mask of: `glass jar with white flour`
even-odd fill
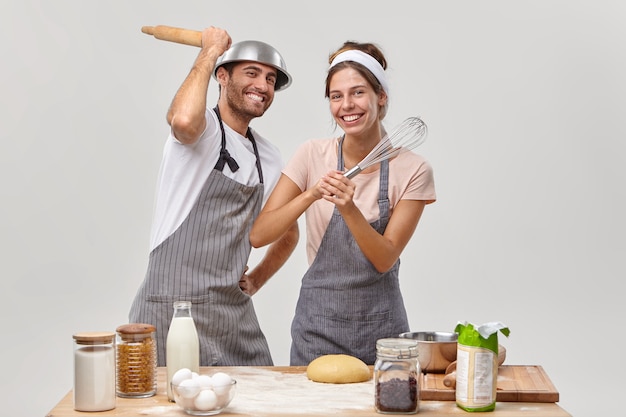
[[[116,383],[115,332],[84,332],[74,334],[74,388],[73,393],[74,409],[78,411],[102,411],[114,409],[116,405]]]

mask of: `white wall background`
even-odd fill
[[[53,1],[22,0],[4,3],[0,15],[0,93],[0,175],[2,198],[0,209],[3,387],[0,391],[4,416],[44,416],[72,387],[72,334],[78,331],[112,330],[127,321],[127,311],[145,272],[155,182],[167,129],[164,112],[196,55],[196,48],[156,40],[140,32],[141,26],[162,24],[198,29],[211,25],[227,28],[235,41],[259,38],[279,48],[295,80],[291,88],[279,94],[266,116],[252,123],[262,134],[275,140],[287,159],[304,139],[332,135],[331,120],[323,93],[327,55],[345,40],[374,41],[387,53],[392,96],[388,126],[412,115],[421,115],[430,127],[429,139],[419,150],[434,165],[439,201],[427,208],[416,233],[402,257],[401,279],[413,330],[451,331],[459,320],[505,322],[513,333],[500,341],[508,348],[507,364],[542,365],[561,394],[560,405],[576,417],[616,414],[622,407],[625,369],[622,358],[624,304],[623,300],[626,194],[625,177],[626,45],[626,4],[618,0],[440,1],[317,1],[308,3],[277,1]],[[290,261],[254,299],[277,365],[288,365],[289,326],[305,264],[304,247],[300,244]]]

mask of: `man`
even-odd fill
[[[165,366],[165,352],[167,333],[173,313],[173,301],[183,300],[192,301],[192,312],[200,340],[200,366],[273,365],[267,342],[257,320],[251,297],[285,262],[296,246],[299,234],[297,223],[274,245],[269,247],[262,261],[248,273],[247,263],[251,249],[248,234],[253,222],[279,177],[282,163],[278,148],[248,127],[251,120],[264,114],[273,101],[274,92],[290,86],[291,78],[279,53],[272,46],[256,41],[246,41],[231,45],[231,39],[226,30],[210,27],[202,31],[202,47],[189,73],[173,98],[167,117],[171,130],[165,148],[160,171],[148,269],[131,308],[129,322],[149,323],[157,326],[158,366]],[[211,75],[219,84],[219,100],[214,109],[207,108],[207,92]]]

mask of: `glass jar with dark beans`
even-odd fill
[[[377,412],[385,414],[416,414],[419,409],[419,379],[420,370],[418,360],[417,341],[403,338],[389,338],[377,340],[377,359],[374,367],[375,389],[375,407]]]

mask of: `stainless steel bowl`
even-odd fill
[[[448,332],[424,331],[422,332],[408,332],[400,334],[399,337],[413,339],[418,341],[418,359],[423,373],[443,373],[449,364],[456,360],[458,333]]]
[[[277,81],[275,87],[275,92],[286,88],[292,83],[292,78],[287,71],[285,61],[277,50],[270,45],[261,41],[251,40],[246,40],[234,44],[217,59],[213,74],[215,78],[219,67],[227,63],[241,61],[254,61],[274,67],[278,72]]]

